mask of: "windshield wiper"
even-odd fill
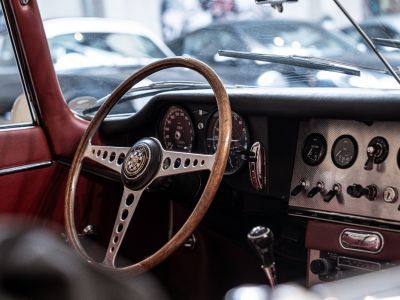
[[[352,66],[347,65],[343,63],[338,62],[325,59],[304,56],[290,55],[261,54],[259,53],[245,52],[226,50],[219,50],[218,53],[220,56],[243,59],[247,59],[251,60],[282,64],[312,69],[327,71],[336,72],[344,74],[356,76],[360,76],[361,74],[360,70]]]
[[[400,49],[400,40],[391,39],[381,38],[374,38],[372,39],[375,45],[388,47]]]

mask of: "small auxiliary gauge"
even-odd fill
[[[343,169],[349,168],[353,165],[357,158],[358,152],[358,146],[356,140],[352,136],[348,135],[343,135],[338,137],[334,143],[331,152],[332,160],[336,167]]]
[[[303,144],[302,152],[302,156],[304,161],[307,165],[314,166],[319,165],[324,159],[326,155],[327,149],[327,144],[326,140],[322,134],[316,133],[312,133],[306,138]]]

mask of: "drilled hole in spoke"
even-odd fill
[[[189,166],[191,162],[189,158],[187,159],[186,159],[184,163],[184,167],[188,167]]]
[[[202,165],[200,166],[204,166],[205,162],[203,159],[200,164]]]
[[[100,150],[97,151],[97,156],[99,157],[101,155],[102,151]]]
[[[198,165],[198,161],[196,158],[193,162],[193,165],[194,167]]]
[[[119,224],[119,226],[117,228],[117,233],[118,233],[122,232],[123,228],[123,224]]]
[[[95,155],[96,151],[95,149],[92,149],[92,154]]]
[[[132,194],[131,194],[127,197],[126,201],[126,205],[129,206],[131,206],[133,203],[134,199],[134,195]]]
[[[169,168],[171,164],[171,160],[168,156],[165,160],[164,158],[163,165],[163,169],[165,170]]]
[[[118,158],[118,162],[117,160],[118,165],[120,165],[124,162],[125,156],[125,154],[123,153],[121,153]]]
[[[123,220],[127,220],[125,219],[127,218],[129,213],[128,210],[125,209],[125,211],[124,209],[121,215],[121,219]]]
[[[179,158],[177,158],[174,163],[174,168],[179,168],[181,165],[181,159]]]
[[[119,236],[115,236],[113,240],[113,243],[116,244],[117,243],[119,238],[117,237]]]
[[[109,161],[112,162],[114,161],[116,157],[116,153],[114,152],[113,152],[110,154]]]
[[[106,150],[103,154],[103,159],[106,159],[108,155],[108,153]]]
[[[116,250],[115,249],[113,246],[110,250],[111,254],[112,253]]]

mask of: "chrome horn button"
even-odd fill
[[[138,190],[142,188],[153,179],[160,167],[162,150],[159,142],[153,138],[146,138],[139,141],[134,145],[132,147],[127,154],[122,167],[121,177],[124,185],[133,190]]]
[[[123,171],[126,176],[131,179],[135,180],[139,178],[146,170],[149,164],[151,158],[151,154],[150,149],[145,143],[138,143],[132,147],[127,156],[124,162],[123,167]]]

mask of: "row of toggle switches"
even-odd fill
[[[306,179],[302,179],[297,186],[293,188],[290,195],[294,197],[301,193],[306,193],[308,190],[307,197],[312,198],[318,194],[321,194],[325,202],[329,202],[335,197],[339,196],[342,192],[342,187],[339,183],[335,183],[330,190],[326,192],[325,185],[322,181],[317,182],[317,184],[309,190],[309,183]],[[377,186],[373,184],[364,187],[359,184],[353,184],[347,187],[346,191],[349,196],[353,198],[359,198],[364,197],[373,202],[377,198],[379,191]],[[398,193],[397,189],[393,187],[388,186],[383,189],[383,198],[385,202],[392,203],[396,202],[398,197]]]

